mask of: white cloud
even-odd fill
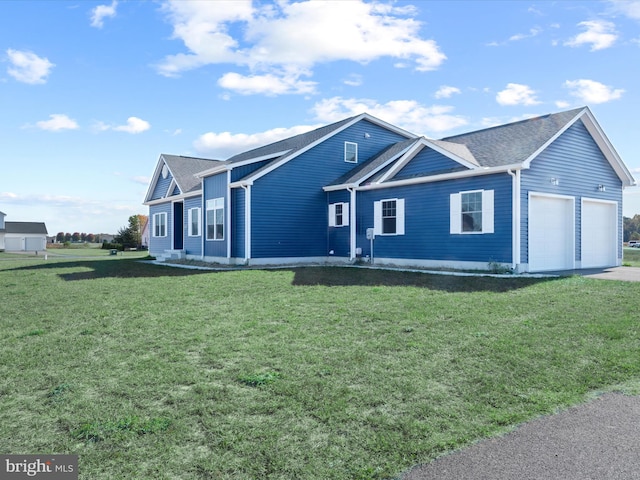
[[[506,106],[522,105],[527,106],[535,105],[540,103],[535,96],[536,92],[526,85],[513,83],[509,83],[505,89],[499,92],[496,97],[496,101],[501,105]]]
[[[563,85],[570,90],[570,94],[578,98],[582,101],[588,104],[597,104],[604,103],[621,98],[624,91],[624,89],[616,89],[593,80],[583,79],[579,79],[579,80],[567,81]]]
[[[542,32],[542,29],[538,27],[535,27],[530,29],[528,33],[526,33],[516,34],[510,37],[508,41],[518,41],[534,37],[538,35]]]
[[[49,114],[50,119],[36,122],[36,126],[42,130],[53,131],[70,130],[74,130],[80,128],[76,121],[64,114]]]
[[[136,176],[132,177],[133,182],[143,185],[148,186],[151,181],[151,177],[145,176]]]
[[[277,128],[257,133],[251,134],[224,132],[217,133],[213,132],[209,132],[202,135],[194,142],[194,146],[197,151],[201,153],[210,155],[216,158],[225,159],[235,154],[265,145],[296,135],[307,132],[319,127],[320,125],[301,125],[288,128]]]
[[[460,94],[461,90],[457,87],[442,85],[434,95],[434,97],[438,99],[443,98],[449,98],[454,94]]]
[[[51,70],[55,65],[46,58],[40,57],[33,53],[28,51],[22,51],[10,49],[6,51],[11,65],[8,69],[8,73],[18,81],[30,84],[42,84],[46,82],[46,77],[50,74]]]
[[[300,74],[285,74],[280,76],[272,74],[254,75],[244,76],[234,72],[224,74],[217,82],[223,88],[234,91],[243,95],[260,94],[264,94],[268,96],[274,96],[284,94],[310,94],[315,92],[316,82],[304,81],[300,79]]]
[[[615,25],[611,22],[603,20],[594,20],[581,22],[577,25],[586,29],[586,31],[579,34],[563,44],[571,47],[579,47],[586,44],[591,46],[591,51],[595,51],[605,49],[610,47],[614,44],[618,37],[615,31]]]
[[[560,100],[555,102],[556,107],[564,109],[569,107],[570,105],[570,103],[566,101]]]
[[[397,7],[354,0],[347,2],[316,1],[280,2],[266,6],[256,6],[249,0],[202,2],[170,0],[162,6],[173,27],[173,37],[182,41],[189,52],[166,57],[158,67],[159,74],[175,76],[184,71],[210,64],[229,63],[248,69],[250,74],[227,73],[219,82],[226,88],[238,87],[241,94],[268,92],[258,83],[263,82],[274,84],[277,92],[307,94],[311,88],[311,82],[301,81],[300,77],[310,75],[315,64],[344,60],[358,62],[364,64],[385,57],[396,59],[402,65],[412,65],[418,72],[437,69],[446,58],[435,41],[420,38],[422,23],[411,18],[415,11],[414,7]]]
[[[346,99],[339,97],[321,100],[314,106],[313,111],[318,119],[324,123],[333,122],[355,115],[366,112],[383,120],[418,134],[433,134],[438,136],[443,132],[464,126],[468,123],[467,119],[461,116],[452,114],[453,107],[440,105],[426,106],[412,100],[396,100],[381,104],[371,99]]]
[[[636,20],[640,20],[640,0],[609,0],[615,11],[619,12],[632,19]]]
[[[120,131],[132,134],[136,134],[141,133],[150,129],[151,125],[146,121],[136,117],[128,117],[126,125],[114,126],[112,130]]]
[[[151,128],[150,123],[137,117],[129,117],[126,124],[122,125],[110,125],[101,121],[96,121],[92,126],[92,130],[95,132],[101,132],[111,130],[124,132],[132,134],[138,134],[148,130]]]
[[[104,23],[104,19],[108,17],[113,18],[116,16],[117,0],[113,0],[111,5],[99,5],[92,9],[91,22],[91,26],[97,28],[102,28]]]
[[[342,81],[346,85],[355,87],[360,86],[363,84],[363,79],[361,75],[355,74],[350,74],[350,75]]]

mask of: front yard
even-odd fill
[[[380,479],[395,478],[410,467],[530,419],[585,400],[591,393],[619,388],[640,394],[640,327],[637,318],[640,284],[580,278],[545,279],[457,277],[348,268],[310,268],[209,272],[154,266],[126,258],[4,259],[0,263],[0,442],[3,453],[78,453],[81,479]]]

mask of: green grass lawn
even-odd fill
[[[640,267],[640,248],[629,248],[625,247],[623,254],[623,265],[628,266],[636,267]]]
[[[393,479],[415,464],[504,431],[524,421],[583,401],[595,392],[617,389],[640,393],[640,325],[637,320],[640,284],[580,278],[544,279],[458,277],[347,268],[309,268],[212,272],[154,266],[129,259],[104,257],[88,260],[65,258],[0,260],[0,451],[5,453],[78,454],[81,479]]]

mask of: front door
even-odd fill
[[[184,206],[182,202],[175,202],[173,209],[173,250],[182,250],[184,245],[183,246],[184,230]]]

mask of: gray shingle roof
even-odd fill
[[[254,158],[263,157],[285,151],[289,154],[301,149],[309,145],[345,125],[355,117],[350,117],[338,122],[318,128],[309,132],[296,135],[261,147],[237,154],[227,159],[227,163],[237,163]]]
[[[48,234],[45,223],[43,222],[5,222],[5,232],[12,234]]]
[[[459,143],[467,147],[480,166],[491,167],[520,163],[526,160],[555,135],[582,111],[585,107],[554,114],[550,114],[521,121],[445,138],[441,140],[451,143]]]
[[[172,173],[177,184],[183,194],[200,189],[200,180],[194,175],[222,163],[217,160],[163,154],[162,157]]]

